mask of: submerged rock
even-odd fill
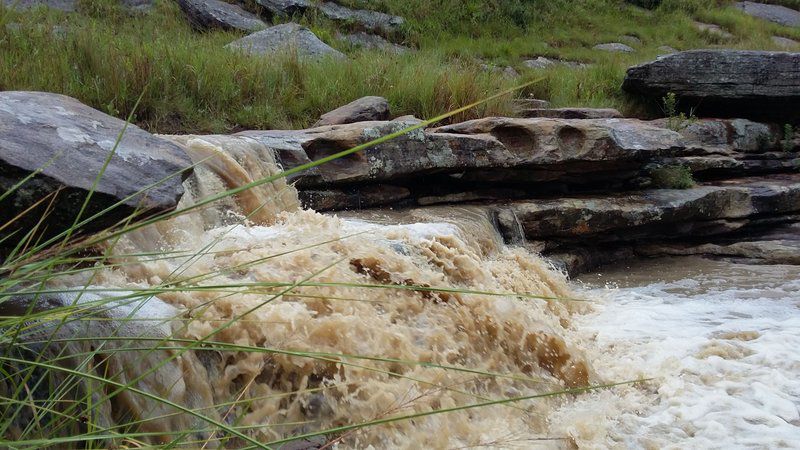
[[[781,5],[767,4],[749,1],[736,2],[735,7],[741,10],[745,13],[754,17],[760,18],[771,22],[790,27],[800,27],[800,11],[795,10]]]
[[[346,56],[323,42],[307,28],[295,23],[287,23],[268,28],[254,33],[229,44],[225,47],[252,55],[270,55],[285,52],[296,52],[298,56],[314,59],[329,57],[345,59]]]
[[[390,115],[389,104],[385,98],[374,96],[366,96],[340,107],[321,116],[319,121],[313,126],[321,126],[343,124],[368,121],[375,121],[388,120]]]
[[[255,15],[246,11],[239,6],[218,0],[178,0],[178,4],[194,27],[200,29],[211,29],[218,28],[228,30],[254,31],[262,29],[268,26]]]
[[[696,114],[724,117],[742,117],[760,120],[772,120],[778,123],[785,123],[800,120],[800,75],[800,53],[727,50],[696,50],[677,53],[628,69],[623,85],[624,90],[659,102],[669,92],[675,93],[681,101],[682,108],[696,108]]]
[[[183,193],[182,179],[188,175],[191,162],[180,147],[150,134],[133,125],[128,125],[123,134],[125,122],[91,108],[69,97],[52,93],[8,91],[0,93],[0,187],[5,191],[31,175],[33,176],[0,203],[0,223],[7,224],[19,214],[24,214],[2,233],[27,232],[42,219],[39,229],[46,235],[54,235],[72,226],[77,214],[96,182],[93,194],[82,217],[86,218],[119,203],[114,209],[82,227],[87,232],[102,230],[135,213],[144,216],[174,209]],[[113,150],[113,156],[99,179],[105,162]]]

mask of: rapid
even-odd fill
[[[263,444],[327,430],[318,446],[338,448],[714,448],[799,446],[800,361],[795,353],[800,343],[799,274],[795,266],[753,266],[703,260],[656,261],[613,269],[572,282],[543,258],[519,246],[505,246],[489,216],[467,207],[329,215],[301,209],[294,187],[281,178],[127,236],[112,249],[119,266],[94,273],[92,283],[134,290],[173,284],[192,288],[163,291],[157,297],[178,310],[184,326],[173,328],[177,338],[192,340],[207,339],[265,351],[216,350],[183,355],[183,381],[218,419],[237,426]],[[185,136],[169,138],[183,146],[199,166],[187,181],[182,207],[281,171],[268,148],[245,137]],[[245,443],[213,433],[204,436],[207,447],[238,447]],[[645,380],[580,392],[575,388]],[[508,403],[466,408],[495,400],[522,399]],[[150,412],[143,407],[134,414],[146,418]]]

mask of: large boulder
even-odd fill
[[[799,246],[785,239],[767,239],[773,242],[732,245],[728,244],[746,241],[742,237],[764,229],[799,220],[800,212],[800,174],[747,178],[709,183],[683,190],[667,189],[613,194],[519,201],[495,207],[501,231],[507,241],[526,241],[539,247],[540,251],[573,275],[600,265],[640,255],[693,254],[751,257],[782,263],[796,263],[797,259],[789,256]],[[776,251],[772,258],[763,255]]]
[[[251,32],[263,29],[267,27],[265,23],[255,15],[246,11],[238,6],[218,0],[178,0],[178,4],[194,27],[201,30],[217,28],[227,30],[237,30]]]
[[[800,27],[800,11],[796,10],[780,5],[767,4],[749,1],[736,2],[735,7],[741,10],[745,13],[749,15],[782,25],[792,27]]]
[[[384,98],[375,96],[366,96],[345,105],[327,113],[322,115],[315,126],[320,126],[344,124],[367,121],[379,121],[389,119],[390,110],[388,101]]]
[[[356,10],[345,7],[333,2],[324,2],[319,5],[318,9],[323,15],[332,20],[353,24],[362,30],[387,35],[391,35],[400,31],[405,22],[403,18],[380,12],[367,10]]]
[[[114,209],[83,227],[84,232],[104,229],[135,213],[146,215],[174,209],[183,193],[182,180],[188,173],[191,161],[180,147],[150,134],[130,124],[122,135],[125,122],[107,115],[66,96],[51,93],[8,91],[0,93],[0,187],[4,191],[31,177],[0,202],[0,224],[12,223],[2,231],[3,237],[18,231],[18,239],[42,220],[37,229],[46,235],[52,235],[71,227],[88,194],[96,183],[93,194],[82,217],[87,218],[118,203]],[[98,178],[112,151],[108,165]]]
[[[474,120],[433,129],[418,129],[389,141],[291,176],[308,206],[322,210],[388,205],[419,205],[510,198],[539,197],[546,195],[639,189],[652,185],[654,179],[678,166],[686,166],[700,181],[713,179],[793,172],[800,163],[800,139],[786,139],[785,127],[739,119],[699,119],[678,123],[665,119],[651,121],[617,118],[594,119],[518,118],[495,117]],[[274,150],[284,169],[293,168],[353,147],[420,122],[412,118],[399,118],[393,121],[373,121],[324,126],[303,130],[248,131],[240,133]]]
[[[539,174],[548,180],[567,167],[573,167],[582,173],[640,166],[641,162],[680,146],[681,134],[634,119],[569,120],[545,118],[531,119],[505,118],[485,118],[447,126],[431,130],[418,129],[394,139],[324,165],[305,175],[299,185],[305,188],[366,182],[382,182],[411,176],[422,177],[436,173],[462,173],[466,171],[492,171],[495,180],[510,177],[514,181],[518,176],[533,183],[531,167],[550,167],[549,172]],[[296,131],[252,131],[240,133],[277,150],[285,167],[322,158],[403,129],[415,123],[402,121],[382,121],[328,126]]]
[[[724,117],[741,117],[785,123],[800,120],[800,62],[800,53],[727,50],[694,50],[664,56],[654,61],[628,69],[623,85],[623,90],[659,102],[670,91],[678,95],[682,108],[695,108],[696,114]]]
[[[705,184],[689,189],[665,189],[622,194],[541,200],[529,200],[513,203],[500,209],[499,220],[504,229],[512,230],[521,225],[526,238],[534,240],[546,240],[566,244],[613,242],[635,242],[651,239],[671,239],[689,236],[711,235],[729,233],[768,216],[781,216],[800,212],[800,174],[775,176],[768,178],[749,178]]]
[[[268,28],[254,33],[230,43],[225,47],[252,55],[271,55],[283,52],[296,52],[298,56],[312,59],[320,59],[328,57],[345,59],[345,55],[322,42],[311,30],[296,23],[287,23]]]

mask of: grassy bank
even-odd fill
[[[129,114],[137,98],[145,92],[134,122],[153,132],[226,132],[255,128],[296,128],[312,124],[320,114],[362,95],[383,95],[391,101],[394,113],[428,117],[544,74],[549,80],[524,94],[550,100],[556,106],[608,106],[634,112],[639,108],[618,90],[627,66],[654,58],[665,44],[680,50],[718,46],[755,49],[777,49],[770,36],[777,35],[800,39],[800,32],[754,19],[728,7],[687,0],[668,0],[656,11],[639,10],[617,0],[501,2],[446,0],[348,0],[341,3],[404,15],[408,23],[400,39],[419,50],[400,56],[354,51],[335,38],[338,27],[329,21],[312,16],[299,19],[330,44],[349,53],[349,61],[301,62],[289,55],[266,58],[250,58],[227,51],[223,46],[241,35],[222,31],[199,33],[191,29],[174,2],[161,1],[150,14],[132,15],[115,7],[109,0],[85,0],[78,15],[43,10],[21,13],[0,9],[0,89],[48,90],[69,95],[120,118]],[[587,69],[554,68],[544,71],[527,70],[521,61],[538,55],[593,64]],[[596,43],[624,41],[624,35],[638,38],[633,54],[611,54],[591,49]],[[736,36],[728,41],[693,28],[694,19],[720,24]],[[510,112],[510,101],[497,101],[455,119]],[[514,81],[481,69],[481,64],[514,67],[522,76]]]

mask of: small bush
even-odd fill
[[[680,131],[685,128],[696,120],[694,113],[690,112],[689,116],[682,112],[678,113],[677,109],[678,105],[677,99],[674,93],[670,92],[662,99],[663,105],[663,110],[667,119],[667,128],[668,128],[674,131]]]
[[[650,171],[650,176],[653,187],[667,189],[688,189],[695,185],[691,170],[687,167],[682,165],[668,165],[655,168]]]
[[[794,150],[794,144],[795,132],[793,126],[790,124],[784,124],[782,146],[784,151],[788,152]]]

